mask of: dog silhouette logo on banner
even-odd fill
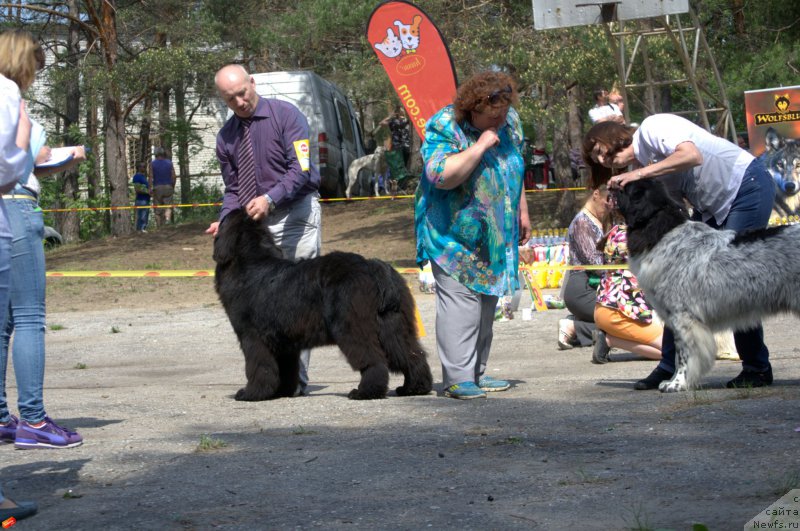
[[[380,4],[371,14],[367,27],[367,38],[388,76],[419,136],[424,139],[424,130],[427,119],[440,109],[452,102],[456,92],[456,77],[451,56],[442,36],[428,16],[412,3],[403,1],[391,1]]]

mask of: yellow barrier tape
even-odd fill
[[[139,277],[170,278],[179,277],[214,277],[214,270],[160,270],[156,271],[150,270],[108,270],[106,271],[47,271],[46,276],[52,278],[87,278],[91,277],[104,278]]]
[[[214,277],[214,270],[95,270],[91,271],[47,271],[46,276],[52,278],[125,278],[142,277],[165,278],[192,277]],[[520,264],[520,269],[539,270],[543,269],[550,270],[606,270],[627,269],[628,265],[624,264],[610,266],[604,265],[573,266],[565,265],[553,265],[536,263],[526,265]],[[416,268],[394,268],[399,274],[417,274],[420,270]]]
[[[134,206],[135,205],[124,206],[90,207],[68,208],[56,208],[42,209],[42,212],[62,213],[69,212],[93,212],[123,210],[152,209],[182,208],[205,207],[218,207],[222,205],[221,201],[211,203],[199,203],[156,205]],[[374,197],[332,198],[321,198],[319,201],[324,203],[329,202],[344,202],[374,200],[410,199],[416,197],[412,194],[404,195],[389,195]],[[571,188],[525,189],[525,193],[537,193],[571,191],[585,191],[586,187],[575,187]]]

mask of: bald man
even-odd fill
[[[321,214],[318,191],[320,182],[319,172],[310,160],[309,126],[305,116],[292,104],[275,99],[262,98],[256,91],[255,81],[241,65],[227,65],[216,73],[215,82],[219,95],[234,114],[224,124],[217,137],[216,151],[225,185],[223,202],[218,221],[211,224],[206,232],[216,236],[219,225],[232,210],[242,209],[254,220],[266,219],[270,232],[286,258],[294,261],[319,256],[321,247]],[[310,353],[306,350],[301,353],[300,383],[297,394],[304,394],[308,383],[307,371]]]

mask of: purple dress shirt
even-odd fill
[[[310,193],[317,192],[320,184],[319,172],[309,159],[309,170],[304,172],[297,157],[295,141],[309,141],[309,127],[305,116],[292,104],[279,100],[260,98],[252,117],[251,134],[256,167],[256,181],[259,195],[268,194],[277,209],[288,205]],[[217,137],[216,152],[221,168],[225,188],[222,208],[219,215],[220,221],[231,211],[241,208],[238,199],[238,149],[243,131],[240,118],[234,115],[224,124]]]

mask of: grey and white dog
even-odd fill
[[[716,355],[714,332],[726,329],[747,330],[758,324],[764,316],[788,312],[800,315],[800,225],[775,227],[738,234],[724,230],[716,230],[703,223],[689,221],[683,208],[671,198],[661,182],[649,178],[628,183],[623,190],[617,190],[614,197],[628,227],[629,263],[648,299],[664,322],[674,332],[676,344],[676,370],[672,379],[659,385],[661,392],[672,392],[696,387],[701,379],[713,366]]]
[[[354,189],[359,182],[359,175],[362,170],[367,170],[370,174],[369,178],[373,185],[374,189],[374,196],[379,196],[379,189],[378,176],[386,173],[388,166],[385,157],[386,149],[382,146],[378,146],[374,153],[354,160],[350,165],[348,169],[348,183],[346,189],[346,198],[350,199]]]

